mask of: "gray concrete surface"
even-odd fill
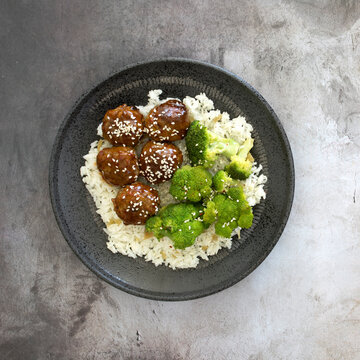
[[[203,1],[156,1],[1,0],[0,7],[1,196],[0,289],[0,359],[241,359],[254,360],[277,359],[360,359],[360,24],[360,2],[356,1]],[[58,126],[73,103],[82,93],[114,71],[130,63],[165,56],[180,56],[203,60],[220,65],[239,74],[259,90],[275,109],[284,125],[293,148],[297,178],[295,200],[290,220],[277,246],[263,264],[245,280],[225,291],[203,299],[180,303],[168,303],[146,300],[123,293],[100,280],[79,261],[67,245],[56,225],[49,201],[47,178],[49,154]]]

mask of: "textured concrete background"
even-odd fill
[[[1,171],[0,220],[1,232],[0,255],[0,359],[243,359],[254,360],[277,359],[360,359],[360,19],[360,1],[234,1],[105,1],[61,0],[57,1],[1,0],[0,5],[0,39]],[[181,303],[166,303],[140,299],[122,292],[101,281],[80,262],[68,247],[56,225],[49,201],[47,178],[49,154],[59,124],[78,97],[109,74],[127,64],[165,56],[179,56],[203,60],[220,65],[239,74],[259,90],[278,113],[292,144],[297,174],[297,185],[293,210],[287,227],[277,246],[263,264],[246,279],[229,289],[207,298]]]

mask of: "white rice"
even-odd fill
[[[88,154],[84,155],[85,163],[80,170],[83,182],[93,198],[97,208],[97,212],[101,217],[105,225],[104,230],[108,237],[107,247],[110,251],[132,257],[143,256],[146,261],[151,261],[157,266],[163,264],[173,269],[180,268],[195,268],[201,259],[208,260],[208,257],[214,255],[223,247],[230,248],[233,240],[220,237],[216,235],[213,225],[198,237],[193,245],[183,250],[174,249],[172,241],[166,237],[160,240],[146,233],[144,225],[124,225],[115,213],[111,199],[116,197],[119,188],[105,182],[97,168],[96,159],[98,153],[101,149],[112,146],[107,140],[102,139],[92,143]],[[237,141],[242,142],[251,136],[252,126],[246,122],[245,118],[240,116],[231,120],[228,113],[222,113],[214,108],[212,100],[208,99],[204,93],[191,98],[187,96],[183,101],[187,107],[192,120],[198,120],[205,125],[212,131],[224,137],[232,138]],[[262,166],[254,163],[252,175],[244,183],[244,191],[250,205],[254,206],[266,197],[263,187],[267,180],[265,175],[260,174]],[[136,106],[145,117],[152,108],[168,99],[160,100],[161,90],[153,90],[148,93],[149,100],[146,106]],[[158,190],[162,206],[175,202],[169,193],[170,181],[162,184],[153,186]],[[190,164],[184,140],[174,142],[181,150],[183,154],[183,165]],[[222,156],[211,170],[213,172],[223,168],[228,161]],[[145,139],[136,147],[138,152],[146,139]],[[97,135],[102,136],[100,123]],[[233,232],[239,235],[241,230],[238,228]],[[140,177],[139,180],[146,184],[146,180]]]

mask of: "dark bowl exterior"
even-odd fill
[[[134,295],[157,300],[187,300],[205,296],[222,290],[238,282],[250,273],[266,258],[277,242],[285,226],[290,213],[294,192],[294,165],[290,146],[282,125],[273,110],[259,93],[239,77],[216,66],[192,60],[182,59],[167,59],[129,66],[105,80],[80,99],[63,122],[56,137],[51,156],[49,174],[50,195],[55,216],[62,233],[72,249],[85,264],[100,277],[116,287]],[[96,208],[80,177],[80,168],[84,162],[83,157],[88,151],[91,143],[97,139],[96,129],[106,111],[121,104],[146,104],[148,90],[163,89],[162,97],[177,97],[194,96],[204,91],[214,102],[215,108],[228,112],[231,117],[244,115],[254,129],[255,145],[252,152],[256,160],[264,166],[263,173],[269,178],[266,186],[267,198],[254,208],[254,224],[251,229],[242,231],[240,240],[234,239],[232,249],[223,249],[207,261],[201,260],[196,269],[173,270],[165,266],[156,267],[142,258],[133,259],[119,254],[114,254],[106,248],[106,235],[103,230],[104,225],[99,215],[95,213]]]

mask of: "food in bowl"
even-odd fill
[[[145,224],[147,220],[158,212],[160,204],[160,199],[157,190],[147,185],[140,182],[135,182],[120,189],[116,197],[112,200],[114,205],[114,209],[119,218],[122,220],[125,225],[141,225]]]
[[[175,145],[171,143],[161,143],[150,140],[142,148],[139,158],[139,163],[141,174],[149,183],[154,184],[162,183],[171,179],[176,171],[181,165],[183,160],[183,156],[181,150]]]
[[[145,118],[144,122],[150,138],[156,141],[176,141],[184,138],[190,123],[187,109],[184,103],[176,99],[170,99],[152,108]]]
[[[98,126],[98,134],[102,138],[92,143],[88,154],[84,156],[85,162],[80,171],[84,183],[94,200],[97,210],[105,225],[104,230],[108,237],[107,247],[113,252],[133,257],[141,256],[157,265],[163,264],[173,269],[197,267],[200,259],[206,260],[224,247],[231,248],[232,236],[236,234],[240,237],[240,228],[250,228],[253,222],[252,208],[267,196],[263,188],[268,178],[261,173],[262,165],[256,163],[250,152],[254,141],[251,136],[252,126],[241,116],[231,119],[228,113],[214,109],[213,103],[205,94],[179,99],[160,99],[161,90],[151,90],[147,105],[131,106],[132,111],[140,113],[143,119],[143,129],[141,133],[133,127],[135,146],[121,140],[112,144],[104,133],[104,122],[108,121],[106,113],[103,123]],[[121,164],[118,157],[111,157],[112,153],[117,147],[130,148],[136,156],[124,157],[131,165]],[[96,158],[104,152],[114,161],[98,167]],[[120,123],[115,114],[113,124]],[[111,130],[117,134],[115,125]],[[126,109],[130,105],[121,105]]]
[[[143,134],[144,128],[143,121],[143,117],[136,107],[123,104],[114,109],[107,110],[102,123],[102,132],[104,139],[105,139],[115,146],[136,146]]]
[[[105,181],[113,185],[123,186],[131,183],[137,180],[139,173],[139,168],[135,151],[133,148],[127,147],[116,147],[104,148],[97,154],[96,161],[98,169],[103,177]]]

